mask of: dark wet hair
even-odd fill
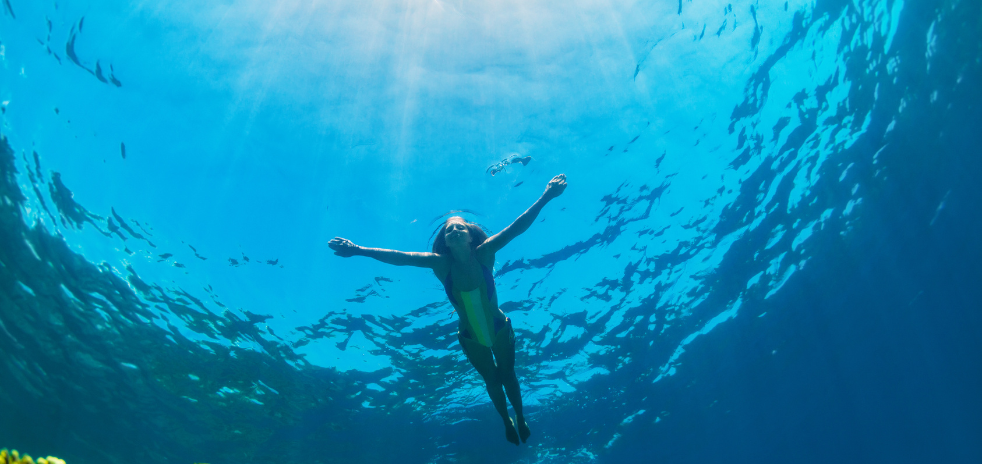
[[[445,241],[446,230],[451,220],[459,219],[464,223],[472,239],[471,244],[472,249],[476,249],[481,244],[488,239],[488,233],[481,225],[470,222],[459,216],[455,216],[447,219],[437,231],[432,246],[432,252],[443,255],[451,253]]]

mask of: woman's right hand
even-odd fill
[[[328,246],[335,251],[335,255],[343,257],[348,257],[355,256],[360,247],[356,245],[349,240],[340,237],[336,237],[328,242]]]
[[[554,177],[548,184],[543,195],[545,198],[550,200],[561,195],[567,186],[565,174],[561,174]]]

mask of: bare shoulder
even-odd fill
[[[437,255],[441,259],[437,259],[432,269],[437,278],[443,283],[450,271],[450,266],[449,268],[450,260],[442,255]]]
[[[479,262],[490,269],[492,269],[496,258],[495,253],[490,247],[484,247],[489,242],[485,241],[482,245],[477,247],[476,252],[476,256]]]

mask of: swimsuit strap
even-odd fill
[[[495,283],[493,277],[493,276],[488,268],[482,264],[481,265],[485,280],[489,301],[496,293]]]
[[[451,274],[449,271],[444,284],[446,293],[450,301],[454,306],[458,306],[459,304],[454,297],[452,293],[452,279]]]

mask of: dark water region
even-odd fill
[[[896,41],[903,67],[896,86],[886,87],[887,100],[909,102],[876,163],[856,164],[854,175],[867,177],[880,168],[890,174],[873,184],[863,203],[863,220],[845,237],[829,234],[821,237],[821,252],[772,299],[754,301],[754,313],[767,313],[766,319],[744,314],[713,332],[713,342],[692,347],[687,365],[693,380],[679,378],[643,390],[650,397],[672,398],[672,427],[643,423],[623,433],[626,446],[613,448],[603,462],[654,461],[681,462],[978,462],[982,457],[982,340],[980,247],[979,242],[982,159],[979,155],[982,86],[960,86],[943,104],[932,104],[931,89],[950,88],[955,79],[982,83],[979,71],[979,6],[962,2],[939,23],[938,46],[947,53],[943,70],[933,66],[928,74],[921,45],[931,20],[937,15],[936,5],[907,3]],[[870,132],[877,133],[893,115],[888,105],[876,105]],[[876,150],[865,139],[852,148],[858,152]]]
[[[963,2],[906,2],[889,58],[878,44],[850,49],[844,45],[870,25],[856,22],[842,35],[846,76],[853,84],[841,117],[819,123],[817,115],[834,83],[821,81],[795,101],[802,122],[779,150],[766,150],[790,122],[750,130],[740,125],[759,113],[771,84],[768,72],[820,20],[856,8],[852,2],[819,1],[810,18],[796,16],[796,27],[747,84],[746,100],[730,113],[730,129],[740,135],[732,167],[773,152],[739,188],[738,196],[700,243],[679,243],[672,253],[648,256],[641,249],[620,278],[607,278],[590,289],[583,301],[610,303],[664,269],[681,265],[753,221],[762,193],[776,183],[777,197],[789,197],[796,175],[775,176],[793,160],[782,155],[808,147],[822,124],[855,129],[863,120],[843,117],[860,108],[870,111],[869,127],[851,147],[838,149],[793,214],[780,202],[757,227],[738,238],[698,292],[707,293],[684,324],[669,324],[657,301],[663,287],[634,307],[628,307],[613,334],[632,329],[635,318],[653,316],[652,328],[601,341],[613,348],[588,360],[608,370],[547,405],[532,409],[535,448],[502,447],[499,424],[469,410],[455,416],[429,406],[445,401],[441,388],[460,386],[467,367],[451,356],[414,359],[390,349],[395,366],[414,375],[395,396],[367,388],[391,373],[338,372],[309,365],[294,349],[335,334],[362,331],[385,345],[417,345],[436,350],[453,348],[446,324],[427,326],[394,339],[413,319],[448,312],[444,301],[409,310],[406,318],[358,317],[331,310],[315,323],[297,328],[304,336],[292,343],[257,328],[271,315],[214,313],[187,289],[143,280],[134,269],[90,262],[71,249],[64,236],[26,218],[24,188],[48,193],[54,204],[41,206],[68,228],[91,227],[176,267],[171,251],[157,250],[148,230],[116,213],[96,215],[74,200],[69,187],[82,179],[62,179],[3,138],[0,146],[0,444],[63,457],[69,462],[493,462],[982,462],[982,288],[979,143],[982,124],[982,4]],[[649,218],[672,179],[658,185],[624,186],[599,198],[594,221],[606,225],[603,231],[540,256],[504,262],[495,278],[553,266],[608,246],[634,224],[647,224],[637,238],[658,237],[667,229]],[[848,204],[857,183],[865,190],[855,219],[838,215],[826,218],[810,239],[808,254],[791,244],[794,234],[772,235],[781,226]],[[519,353],[520,377],[536,378],[535,360],[571,358],[587,343],[551,344],[550,334],[527,331],[518,335],[535,354]],[[781,252],[802,265],[776,293],[746,283]],[[582,312],[560,317],[559,325],[602,333],[611,316],[590,320]],[[565,289],[547,299],[511,295],[501,306],[507,312],[555,301]],[[351,304],[382,297],[389,278],[354,291]],[[737,300],[738,311],[691,344],[691,337]],[[509,158],[487,169],[492,175],[519,161]],[[262,350],[247,349],[221,340],[249,340]],[[15,174],[26,169],[33,186],[19,185]],[[683,363],[664,363],[684,345]],[[228,259],[230,267],[251,261],[245,255]],[[626,151],[640,136],[617,142]],[[207,334],[213,341],[193,341],[191,334]],[[92,76],[108,81],[97,63]],[[417,398],[423,407],[406,405],[406,397]],[[701,228],[700,219],[682,227]],[[245,391],[253,402],[235,396]]]

